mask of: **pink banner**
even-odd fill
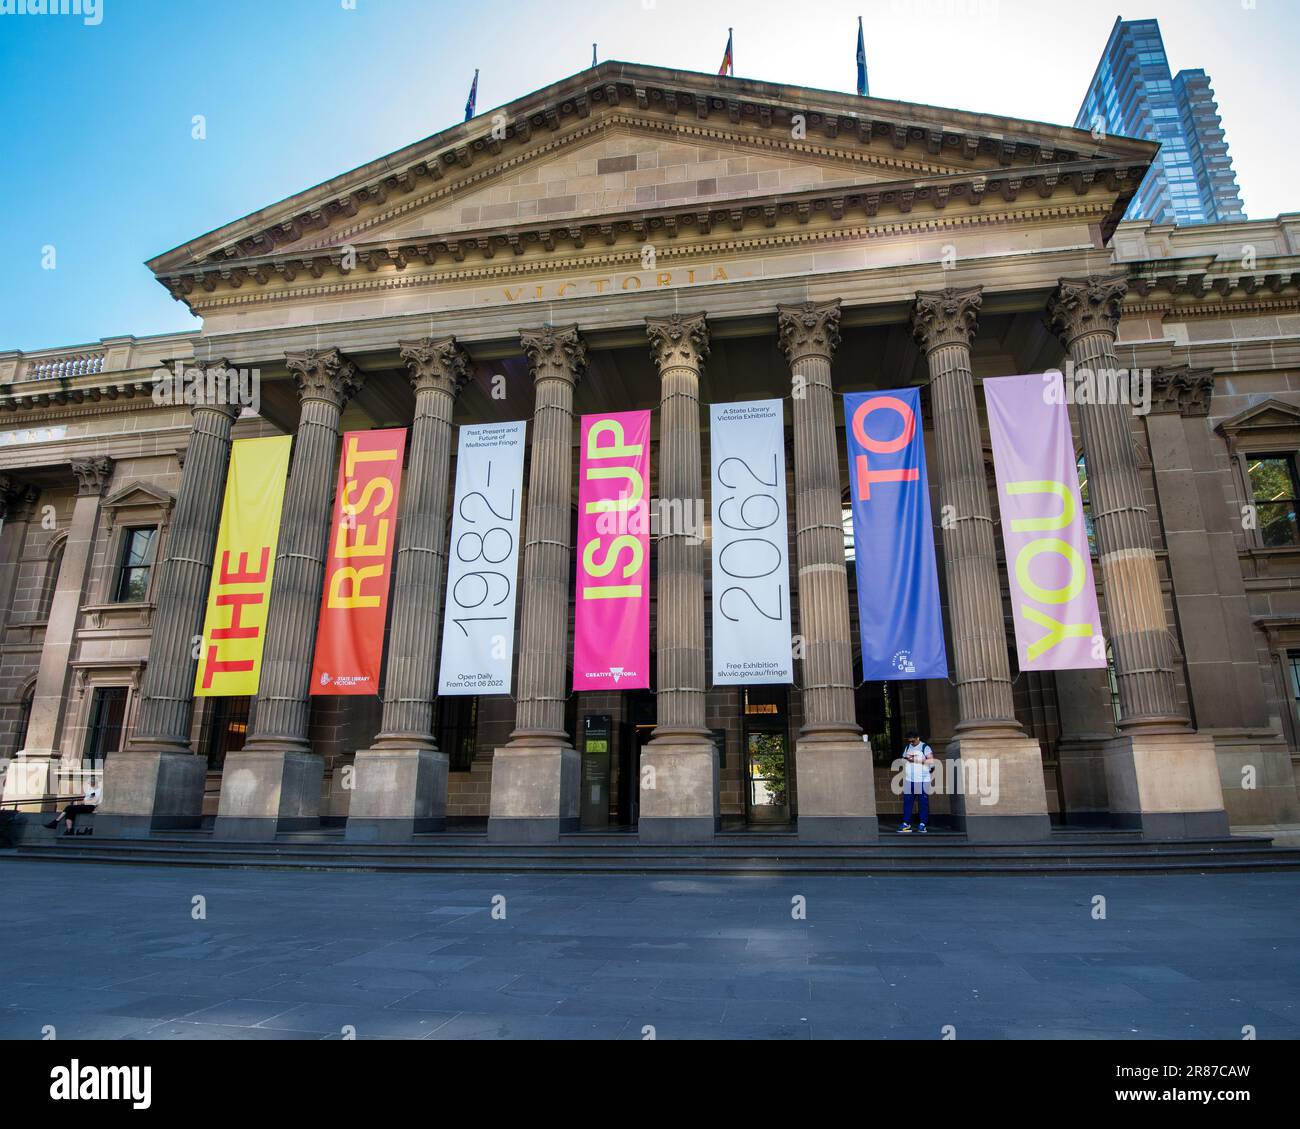
[[[649,411],[586,415],[581,420],[579,504],[576,552],[576,595],[573,687],[576,691],[649,688],[649,458],[651,415]]]
[[[1107,664],[1076,464],[1061,373],[988,379],[983,382],[994,456],[1000,510],[1021,671],[1040,671],[1104,668]]]

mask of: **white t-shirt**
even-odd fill
[[[926,743],[922,742],[914,746],[909,743],[905,746],[903,753],[903,759],[907,762],[905,767],[906,779],[909,783],[925,783],[930,781],[930,767],[923,763],[928,758],[933,756],[932,750]]]
[[[93,785],[84,795],[83,801],[86,805],[93,806],[97,806],[102,800],[102,786],[98,785]]]

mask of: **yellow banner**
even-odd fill
[[[233,444],[213,568],[195,686],[195,697],[253,696],[257,693],[283,501],[292,439],[288,436],[237,441]]]

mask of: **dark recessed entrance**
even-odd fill
[[[790,822],[790,772],[788,706],[788,688],[784,686],[761,686],[745,688],[742,700],[744,705],[743,776],[747,823],[757,825],[783,824]]]

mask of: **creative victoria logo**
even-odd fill
[[[916,668],[913,659],[912,652],[905,650],[900,650],[894,654],[891,660],[891,664],[894,669],[900,673],[911,674],[916,672]]]

